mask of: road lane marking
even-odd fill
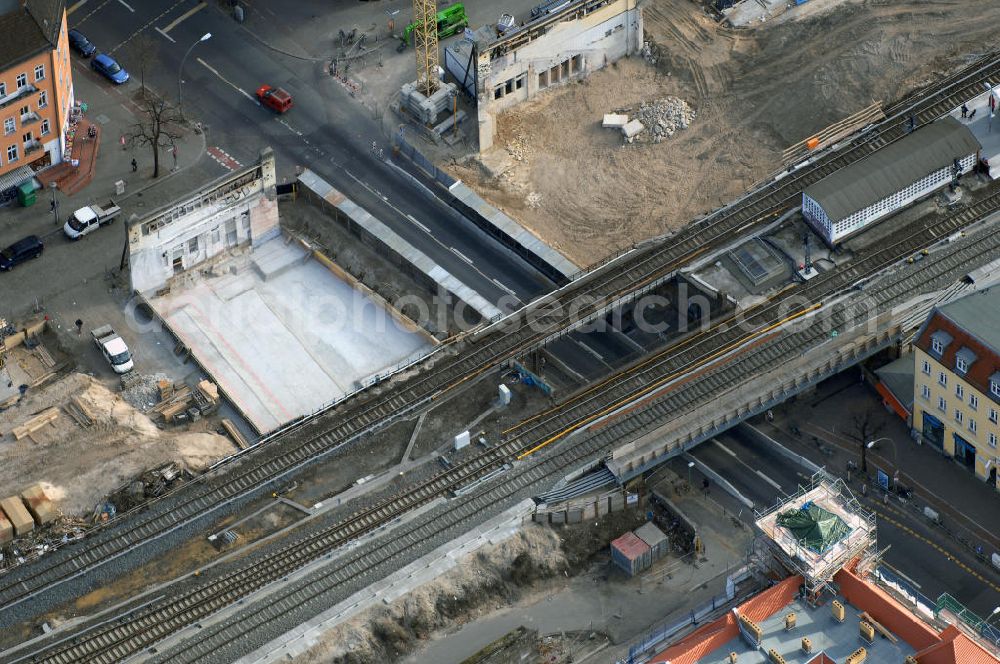
[[[737,454],[725,446],[719,441],[717,439],[713,439],[713,443],[726,453],[735,458],[737,457]]]
[[[158,27],[156,27],[155,30],[168,40],[173,43],[177,42],[165,32],[161,29]]]
[[[766,474],[759,470],[755,470],[755,473],[764,480],[775,488],[784,493],[780,484],[779,484],[769,477]]]
[[[296,129],[289,124],[283,119],[278,118],[277,121],[288,129],[292,132],[299,136],[303,136],[302,132]]]
[[[113,54],[122,47],[148,28],[152,26],[162,18],[168,14],[179,5],[189,0],[178,0],[156,17],[149,21],[140,28],[136,30],[126,39],[108,51],[109,54]],[[103,4],[85,17],[81,23],[94,14],[99,9],[111,0],[106,0]],[[166,34],[160,31],[162,35],[172,42],[177,43],[173,39]]]
[[[503,290],[513,297],[517,297],[515,292],[497,279],[498,278],[492,278],[491,281]]]
[[[409,220],[425,232],[430,235],[432,235],[430,229],[420,222],[409,213],[405,215]]]
[[[179,24],[199,11],[207,7],[207,3],[203,1],[199,3],[196,7],[192,8],[170,23],[163,29],[163,33],[168,33]]]
[[[222,81],[252,101],[260,107],[260,102],[254,97],[224,77],[215,69],[199,57],[197,61]]]
[[[470,265],[474,264],[472,260],[460,251],[454,247],[450,247],[450,250],[462,260]],[[384,200],[387,200],[387,197],[383,197]]]
[[[90,0],[80,0],[74,4],[66,10],[67,16],[71,15]]]
[[[130,5],[125,2],[125,0],[118,0],[118,2],[129,10],[130,12],[135,13],[135,11]]]

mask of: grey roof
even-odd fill
[[[665,534],[651,522],[647,522],[634,531],[637,536],[651,548],[660,544],[667,539]]]
[[[965,361],[967,365],[971,365],[977,359],[977,355],[969,348],[964,346],[955,354],[956,359],[960,359]]]
[[[967,127],[951,116],[932,123],[881,149],[869,156],[828,176],[806,189],[803,193],[818,203],[833,222],[838,221],[881,200],[940,169],[951,166],[956,158],[962,158],[981,150],[979,142]]]
[[[4,35],[0,42],[0,70],[5,70],[26,59],[57,45],[66,0],[26,0],[24,8],[6,12],[0,16],[0,35]]]
[[[1000,383],[1000,372],[994,372],[989,378],[990,382],[995,383]]]
[[[876,370],[875,373],[880,380],[901,403],[908,408],[912,408],[914,391],[914,358],[913,354],[907,354]]]
[[[933,341],[941,342],[942,348],[946,348],[953,340],[953,336],[946,331],[938,329],[930,335]]]
[[[1000,284],[975,292],[959,299],[941,306],[938,310],[941,314],[985,345],[991,348],[995,353],[1000,354]]]

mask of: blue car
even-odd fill
[[[129,80],[129,75],[125,69],[110,56],[102,53],[96,56],[92,61],[92,67],[99,73],[116,84],[123,84]]]

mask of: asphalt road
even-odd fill
[[[878,546],[884,551],[883,562],[893,571],[914,585],[916,590],[931,600],[935,600],[943,593],[949,593],[979,615],[988,616],[1000,603],[1000,595],[990,584],[995,582],[995,578],[963,552],[926,526],[895,499],[891,499],[887,507],[876,501],[866,501],[866,506],[876,510],[878,526]],[[795,493],[799,484],[808,478],[785,457],[747,441],[736,429],[704,443],[692,450],[692,455],[733,484],[738,491],[754,502],[756,509],[765,509],[784,495]]]
[[[279,178],[293,178],[296,165],[307,166],[366,209],[470,287],[495,304],[525,302],[553,287],[551,282],[519,258],[495,242],[443,202],[429,200],[415,184],[371,155],[373,142],[387,153],[389,148],[370,112],[350,97],[346,89],[326,73],[326,63],[289,57],[266,46],[222,11],[216,3],[203,4],[195,0],[147,0],[127,3],[120,0],[88,0],[70,4],[69,27],[79,29],[103,51],[112,53],[133,74],[127,88],[137,90],[139,76],[129,44],[140,33],[150,37],[155,45],[155,61],[144,76],[148,86],[175,102],[182,60],[190,49],[183,68],[182,106],[186,116],[207,125],[208,146],[223,150],[240,164],[252,163],[261,147],[272,146],[277,157]],[[295,107],[282,117],[260,106],[253,97],[253,91],[263,83],[285,87],[294,97]],[[213,36],[205,42],[197,41],[208,32]],[[111,132],[128,129],[108,127]]]

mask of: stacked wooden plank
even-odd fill
[[[47,369],[52,369],[56,363],[55,361],[42,343],[40,341],[31,351],[34,356],[39,359],[40,363]]]
[[[45,493],[40,484],[35,484],[22,492],[21,497],[28,510],[38,525],[45,525],[55,520],[58,516],[58,511],[55,506]]]
[[[16,440],[20,440],[31,435],[43,427],[52,424],[58,417],[60,411],[58,407],[51,407],[30,419],[20,426],[16,427],[12,430]]]
[[[96,419],[93,414],[86,405],[79,397],[74,395],[71,399],[71,401],[63,406],[63,410],[73,419],[84,428],[89,428]]]
[[[248,443],[233,423],[227,418],[223,418],[221,422],[223,428],[232,439],[237,447],[241,450],[247,449]]]
[[[0,500],[0,506],[8,519],[13,526],[14,534],[19,537],[31,532],[34,527],[34,521],[32,517],[21,500],[19,496],[11,496]]]
[[[189,386],[181,384],[182,385],[174,385],[169,398],[163,400],[155,406],[152,410],[162,416],[166,422],[172,422],[177,415],[186,411],[191,404],[192,400],[192,391]]]

